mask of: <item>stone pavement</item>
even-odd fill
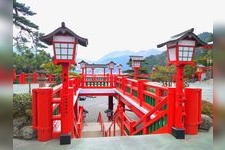
[[[89,138],[73,139],[71,145],[59,145],[59,140],[57,139],[46,142],[39,142],[35,140],[29,141],[19,140],[17,139],[13,139],[13,149],[16,150],[62,150],[60,149],[67,150],[151,150],[175,150],[173,149],[182,150],[209,150],[213,149],[213,131],[212,129],[208,132],[199,132],[199,134],[193,136],[187,135],[185,140],[179,140],[175,139],[172,135],[166,134],[157,134],[151,135],[135,136],[123,137],[117,136],[119,137]]]

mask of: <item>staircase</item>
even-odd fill
[[[103,134],[101,130],[101,125],[99,123],[95,122],[86,122],[88,123],[84,123],[82,134],[82,138],[88,138],[99,137],[103,137]],[[107,130],[109,127],[112,123],[113,122],[111,122],[105,122],[104,124]],[[117,132],[119,135],[119,129],[117,126]]]

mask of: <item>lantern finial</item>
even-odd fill
[[[65,22],[62,22],[61,25],[63,27],[65,27]]]

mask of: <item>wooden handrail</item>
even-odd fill
[[[74,121],[74,126],[75,136],[78,138],[82,137],[82,133],[83,121],[83,113],[84,109],[83,106],[79,106],[79,115],[77,121],[75,116],[74,118],[75,120]],[[76,115],[74,114],[73,114],[74,116]]]
[[[106,130],[102,116],[101,112],[100,111],[98,117],[97,122],[100,123],[101,127],[101,130],[103,134],[103,136],[108,136],[106,134]]]
[[[165,105],[167,101],[167,97],[165,97],[164,100],[163,100],[157,104],[157,105],[152,108],[154,109],[152,109],[145,115],[136,123],[135,122],[134,127],[136,127],[137,126],[147,118],[151,117],[149,116],[151,115],[156,112],[156,111],[160,109]]]

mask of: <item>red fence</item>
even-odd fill
[[[54,87],[55,88],[47,87],[43,88],[33,89],[32,94],[32,109],[33,117],[32,119],[33,129],[37,130],[37,137],[38,141],[47,141],[53,138],[59,138],[59,137],[61,133],[61,124],[62,126],[61,118],[62,120],[60,107],[61,103],[61,94],[62,86],[61,84]],[[74,120],[72,121],[73,123],[72,127],[73,125],[72,137],[74,137],[78,138],[82,136],[83,120],[83,112],[84,110],[82,106],[78,107],[77,99],[74,99],[74,87],[70,87],[68,93],[69,93],[68,97],[69,101],[73,101],[73,105],[74,110],[72,113]],[[69,82],[73,82],[72,80]]]
[[[23,73],[16,75],[17,74],[13,74],[13,82],[16,83],[21,84],[34,83],[38,83],[38,79],[39,77],[38,73],[34,72],[35,73]],[[46,76],[47,80],[46,82],[50,83],[55,82],[56,82],[56,81],[58,77],[55,75],[51,74],[47,74]]]

